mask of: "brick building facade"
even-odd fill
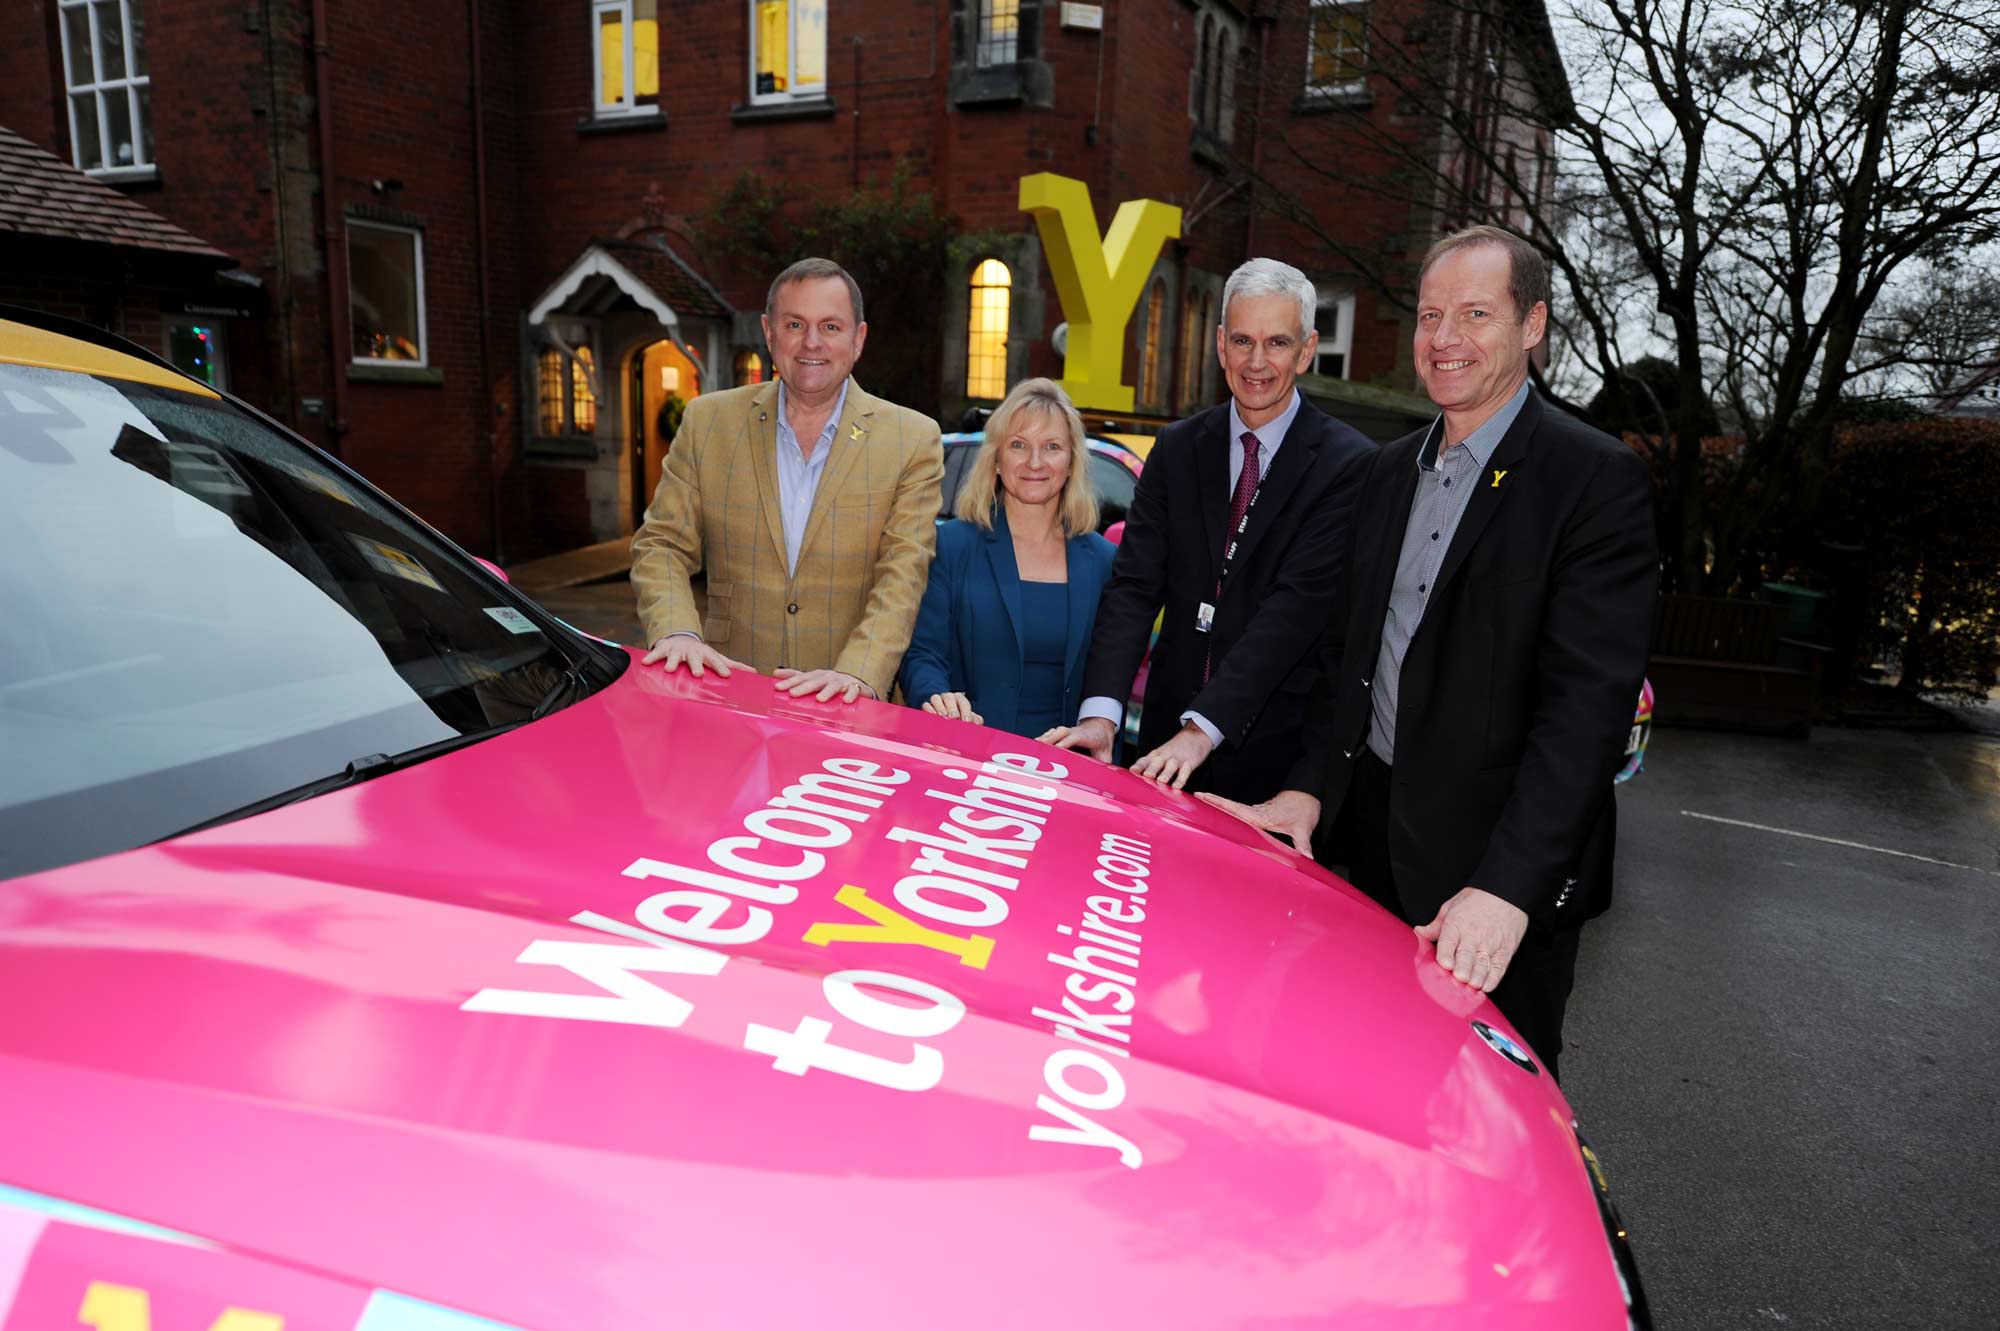
[[[1086,182],[1103,225],[1120,200],[1152,197],[1182,208],[1182,233],[1157,259],[1126,329],[1125,375],[1139,416],[1166,419],[1216,397],[1211,331],[1224,275],[1250,253],[1294,261],[1323,285],[1321,370],[1338,381],[1409,386],[1407,313],[1372,291],[1365,255],[1401,273],[1449,218],[1422,189],[1400,199],[1299,164],[1359,116],[1421,153],[1448,156],[1431,113],[1375,86],[1367,49],[1374,24],[1422,20],[1472,50],[1508,39],[1452,29],[1435,0],[1132,0],[1096,5],[1017,0],[567,0],[559,5],[513,0],[23,0],[0,37],[0,125],[76,164],[234,259],[258,288],[254,308],[222,321],[228,387],[354,464],[470,549],[517,559],[629,531],[654,476],[673,399],[763,374],[755,317],[769,272],[737,271],[704,248],[699,217],[746,171],[802,202],[839,199],[902,174],[954,221],[934,400],[913,403],[949,423],[1021,375],[1062,373],[1051,339],[1063,318],[1033,222],[1017,208],[1020,177],[1045,170]],[[940,294],[935,285],[868,292],[875,327]]]

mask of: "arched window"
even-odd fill
[[[1206,292],[1189,292],[1184,309],[1179,364],[1179,379],[1182,405],[1201,405],[1205,400],[1203,379],[1213,343],[1212,296]]]
[[[976,265],[971,276],[967,342],[967,366],[966,395],[972,398],[999,399],[1007,392],[1007,336],[1010,310],[1011,275],[1007,266],[996,258],[984,259]]]
[[[733,386],[740,386],[763,383],[765,379],[763,359],[757,351],[745,349],[738,352],[733,359]]]
[[[1211,132],[1226,140],[1231,137],[1224,126],[1224,118],[1228,108],[1226,93],[1235,59],[1235,44],[1230,35],[1218,23],[1215,55],[1211,67],[1209,82],[1210,103],[1206,119]]]
[[[1164,282],[1156,279],[1151,286],[1147,301],[1138,400],[1141,405],[1160,404],[1164,396],[1163,376],[1165,345],[1164,331],[1165,299]]]
[[[1204,120],[1207,106],[1210,62],[1209,51],[1211,24],[1209,16],[1204,13],[1198,19],[1196,49],[1190,104],[1191,114],[1198,124]]]

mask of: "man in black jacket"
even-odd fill
[[[1555,1075],[1581,923],[1608,903],[1615,823],[1612,789],[1643,677],[1653,621],[1657,560],[1651,490],[1644,463],[1625,446],[1544,403],[1528,383],[1529,351],[1542,341],[1547,318],[1547,262],[1528,244],[1494,227],[1473,227],[1437,242],[1421,270],[1415,348],[1418,373],[1443,415],[1430,427],[1384,447],[1359,505],[1349,610],[1341,660],[1316,693],[1305,754],[1276,798],[1237,813],[1306,849],[1317,825],[1320,856],[1435,944],[1437,964],[1488,994]]]
[[[1127,696],[1158,616],[1162,623],[1148,678],[1136,772],[1182,788],[1188,783],[1245,801],[1263,800],[1277,791],[1297,760],[1308,698],[1322,668],[1321,627],[1337,612],[1354,500],[1375,450],[1370,440],[1305,403],[1293,383],[1316,354],[1315,288],[1296,268],[1268,259],[1251,259],[1226,281],[1216,347],[1232,400],[1164,429],[1146,462],[1098,613],[1086,669],[1080,721],[1042,737],[1108,760]]]

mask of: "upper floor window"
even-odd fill
[[[1036,56],[1036,34],[1039,0],[978,0],[978,15],[974,54],[975,64],[982,67],[1009,64]]]
[[[657,112],[659,100],[659,45],[658,0],[593,0],[593,54],[595,73],[595,112],[600,115]]]
[[[999,259],[987,258],[974,267],[970,287],[966,396],[973,398],[1000,399],[1007,392],[1007,337],[1011,299],[1011,273]]]
[[[420,367],[427,365],[422,233],[414,228],[350,219],[347,224],[352,356],[356,363],[384,363]]]
[[[1190,88],[1190,113],[1198,128],[1217,140],[1227,143],[1233,138],[1234,106],[1234,71],[1239,45],[1239,35],[1220,9],[1204,9],[1197,19],[1195,59]]]
[[[1323,292],[1318,296],[1315,324],[1319,337],[1313,372],[1327,377],[1343,379],[1350,377],[1355,304],[1355,296],[1350,293]]]
[[[116,179],[149,176],[154,172],[153,136],[150,117],[150,78],[145,74],[144,25],[140,0],[59,0],[60,29],[73,161],[80,170]]]
[[[751,0],[751,49],[750,54],[751,102],[768,103],[826,95],[828,0]]]
[[[1314,3],[1308,8],[1308,64],[1306,90],[1308,96],[1339,96],[1360,93],[1365,89],[1365,65],[1366,3]]]
[[[597,418],[597,396],[594,385],[595,367],[593,350],[589,342],[590,327],[575,323],[554,329],[571,347],[568,355],[558,346],[546,346],[537,354],[537,429],[542,437],[589,436],[594,432]]]

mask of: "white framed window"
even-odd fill
[[[184,372],[216,389],[228,390],[228,359],[224,332],[220,323],[198,318],[178,318],[165,321],[163,330],[166,358]]]
[[[597,116],[658,114],[660,86],[658,0],[592,0],[591,43],[593,58],[594,111]]]
[[[826,95],[826,61],[829,0],[750,0],[750,101],[768,104]]]
[[[1319,336],[1313,372],[1330,378],[1345,379],[1350,377],[1355,308],[1355,296],[1351,293],[1322,292],[1318,297],[1315,324]]]
[[[145,72],[144,25],[141,0],[58,0],[58,14],[73,161],[80,170],[110,180],[148,178],[155,174],[153,136],[150,115],[150,79]]]
[[[1330,97],[1350,96],[1365,91],[1366,3],[1315,3],[1308,8],[1308,65],[1305,85],[1307,96]]]
[[[423,235],[417,228],[349,218],[346,225],[352,353],[354,363],[427,367],[426,316],[423,271]]]

